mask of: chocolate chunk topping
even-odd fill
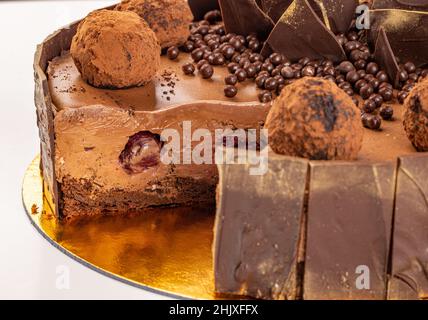
[[[360,2],[357,0],[310,0],[310,4],[311,4],[314,10],[319,16],[324,23],[332,32],[337,33],[345,33],[349,30],[352,21],[355,16],[356,12],[356,8]]]
[[[396,87],[398,83],[398,77],[399,67],[394,54],[391,47],[387,36],[384,29],[380,28],[376,43],[374,55],[376,60],[387,73],[390,79]]]
[[[260,0],[260,6],[265,13],[269,15],[269,16],[275,23],[280,19],[282,15],[290,5],[293,1],[294,0]]]
[[[219,9],[219,5],[217,0],[188,0],[188,3],[191,10],[194,16],[195,20],[202,20],[207,12],[214,10],[218,10]]]
[[[369,40],[373,46],[382,27],[384,29],[389,41],[391,48],[395,55],[399,58],[400,62],[412,61],[416,67],[422,67],[428,63],[428,12],[390,9],[383,9],[381,10],[373,10],[371,13],[371,28],[369,34]]]
[[[398,9],[409,10],[428,11],[428,0],[373,0],[372,10],[373,9]]]
[[[274,25],[273,21],[260,9],[255,0],[219,0],[220,5],[226,32],[230,33],[234,33],[242,35],[256,34],[261,39],[266,39]]]
[[[282,54],[292,61],[296,61],[302,57],[307,57],[311,59],[320,59],[325,58],[337,62],[345,60],[346,56],[344,51],[334,35],[320,20],[310,5],[307,0],[295,0],[279,20],[265,44],[262,53],[265,57],[274,51]]]

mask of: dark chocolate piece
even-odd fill
[[[299,284],[298,267],[299,243],[308,167],[308,161],[300,159],[277,156],[270,153],[269,162],[269,171],[263,175],[249,175],[250,165],[219,165],[220,181],[217,191],[217,211],[214,241],[215,286],[216,293],[243,295],[257,298],[274,299],[296,299]]]
[[[375,59],[380,65],[387,73],[389,77],[392,84],[396,87],[399,83],[399,79],[398,74],[400,69],[393,51],[391,47],[387,36],[384,29],[380,27],[375,47],[374,55]]]
[[[426,175],[428,164],[427,154],[420,154],[400,158],[400,166],[398,172],[395,213],[395,222],[393,242],[391,279],[389,284],[388,299],[428,299],[428,182]]]
[[[295,0],[288,8],[273,29],[262,50],[262,55],[267,56],[274,51],[282,54],[292,61],[296,61],[303,57],[307,57],[311,59],[321,59],[323,58],[338,62],[345,60],[346,56],[341,45],[340,45],[335,36],[322,22],[309,4],[307,0]]]
[[[304,299],[386,299],[387,270],[392,224],[392,220],[395,184],[395,163],[374,164],[354,163],[312,162],[311,167],[310,192],[307,217],[307,237],[304,282]]]
[[[203,19],[205,14],[210,11],[213,10],[217,10],[220,8],[219,5],[218,0],[188,0],[188,3],[196,21],[198,21]]]
[[[254,32],[261,39],[266,39],[274,26],[273,21],[260,9],[255,0],[219,0],[221,10],[225,28],[227,33],[233,33],[241,35],[248,35]]]
[[[269,15],[270,18],[276,23],[280,18],[293,1],[294,0],[260,0],[260,6],[265,13]]]
[[[309,2],[312,6],[315,12],[319,15],[320,19],[324,21],[325,25],[335,34],[340,33],[345,33],[350,29],[351,23],[354,18],[356,14],[356,9],[359,4],[359,0],[310,0]]]
[[[422,67],[428,63],[428,13],[399,10],[392,9],[392,10],[387,9],[385,10],[377,10],[371,11],[371,28],[369,34],[369,41],[373,47],[376,42],[377,36],[379,33],[380,28],[384,28],[394,54],[400,59],[399,63],[405,63],[411,60],[418,67]]]
[[[372,10],[373,9],[396,9],[409,10],[424,11],[428,11],[428,0],[373,0]]]
[[[41,155],[40,163],[44,184],[44,195],[47,199],[53,212],[60,217],[59,204],[59,190],[55,170],[55,147],[54,124],[54,115],[56,111],[50,97],[47,93],[49,89],[48,81],[45,72],[50,61],[64,51],[69,50],[72,37],[77,31],[78,21],[56,32],[47,38],[42,45],[38,45],[33,64],[35,79],[35,101],[37,116],[37,124],[39,128]]]

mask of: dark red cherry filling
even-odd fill
[[[159,165],[160,161],[160,154],[162,146],[159,135],[146,131],[140,131],[129,138],[129,139],[119,157],[119,162],[122,168],[129,174],[137,174]]]

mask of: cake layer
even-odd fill
[[[184,163],[182,135],[184,121],[190,123],[189,132],[190,137],[197,129],[208,129],[214,142],[214,130],[219,129],[260,129],[267,112],[267,107],[249,104],[233,107],[220,101],[215,104],[200,102],[152,112],[130,112],[122,109],[96,105],[62,110],[55,116],[55,156],[56,178],[60,185],[63,199],[61,208],[64,215],[84,214],[83,208],[89,209],[86,214],[101,212],[119,213],[130,208],[139,208],[162,205],[178,205],[194,203],[214,203],[214,192],[218,177],[216,165],[206,164]],[[175,130],[180,137],[178,146],[180,158],[179,163],[168,164],[160,160],[160,142],[159,137],[165,129]],[[200,141],[191,142],[192,150]],[[236,113],[241,113],[240,117],[236,118]]]

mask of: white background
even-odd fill
[[[61,253],[40,236],[26,217],[21,200],[21,182],[26,168],[39,151],[39,142],[33,94],[33,56],[36,46],[48,35],[65,24],[81,18],[93,9],[103,7],[118,1],[0,1],[0,184],[0,299],[156,299],[162,297],[115,281],[86,268]],[[57,266],[67,266],[70,271],[70,290],[61,290],[56,288]]]

